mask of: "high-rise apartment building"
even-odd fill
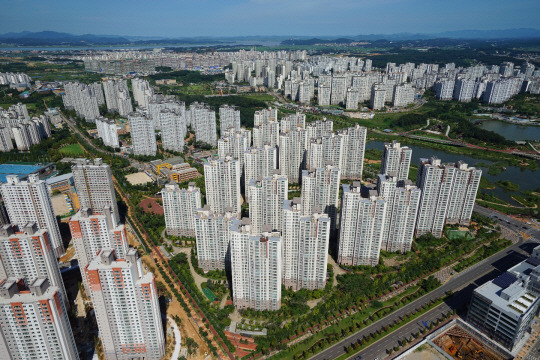
[[[277,149],[269,145],[265,145],[261,148],[248,148],[244,154],[244,183],[246,190],[246,199],[249,199],[249,195],[247,189],[247,187],[251,180],[256,180],[262,177],[267,177],[272,175],[277,167]]]
[[[416,236],[420,236],[427,233],[431,233],[436,237],[441,237],[446,218],[447,210],[455,174],[455,167],[450,164],[441,164],[441,160],[434,157],[430,159],[420,159],[417,178],[417,186],[422,190],[422,194],[417,219],[416,232]],[[460,194],[461,197],[466,194]]]
[[[189,111],[186,112],[187,118],[187,123],[191,125],[194,130],[196,140],[210,145],[214,147],[217,146],[216,118],[215,113],[208,104],[194,102],[190,106]]]
[[[283,202],[288,199],[288,181],[287,176],[274,173],[273,175],[257,179],[253,179],[247,184],[246,192],[249,193],[250,204],[249,209],[249,215],[252,231],[256,232],[260,232],[264,226],[270,227],[274,231],[278,231],[282,230]]]
[[[304,129],[306,124],[306,115],[302,113],[298,112],[294,113],[296,114],[289,114],[281,119],[280,122],[280,131],[286,133],[290,131],[294,131],[296,128],[300,128]]]
[[[47,278],[38,278],[28,285],[28,289],[23,291],[24,285],[16,278],[10,278],[0,284],[0,338],[0,347],[3,359],[22,359],[75,360],[79,359],[78,353],[61,290],[57,286],[51,285]]]
[[[239,214],[231,211],[227,211],[222,214],[211,211],[206,205],[203,209],[199,209],[195,216],[195,232],[198,263],[205,273],[212,270],[225,270],[228,263],[230,263],[230,255],[228,251],[229,245],[229,230],[232,222],[237,219]]]
[[[119,148],[118,128],[115,120],[106,118],[100,116],[95,119],[96,127],[97,127],[98,135],[102,140],[104,145],[109,146],[115,148]]]
[[[344,184],[341,205],[340,228],[340,233],[338,249],[338,263],[344,265],[367,265],[376,266],[379,262],[379,256],[383,233],[383,226],[385,222],[386,212],[386,202],[383,198],[378,197],[375,190],[367,190],[367,194],[362,194],[361,184],[355,181],[352,185]]]
[[[374,85],[371,91],[370,106],[373,110],[380,110],[384,109],[385,104],[386,100],[386,90],[379,84],[375,85]]]
[[[73,109],[77,114],[79,116],[89,122],[93,122],[100,115],[98,101],[92,90],[88,85],[69,82],[65,84],[65,95],[63,95],[63,100],[64,106],[68,109]]]
[[[452,224],[460,224],[468,227],[473,212],[475,201],[481,178],[482,170],[474,167],[470,167],[462,161],[458,161],[455,165],[455,174],[449,203],[446,216],[446,222]]]
[[[318,100],[318,105],[321,106],[328,106],[330,105],[331,95],[331,87],[327,85],[319,85],[318,88],[318,96],[317,94]]]
[[[165,354],[165,340],[164,336],[155,278],[151,272],[144,272],[142,263],[135,249],[128,250],[125,259],[116,258],[113,249],[103,249],[96,256],[85,270],[96,317],[106,360],[125,360],[137,358],[141,359],[160,360]]]
[[[345,138],[346,143],[342,146],[345,152],[342,157],[343,161],[340,166],[341,176],[344,179],[356,180],[361,179],[363,170],[364,157],[365,151],[367,128],[357,125],[351,127],[341,132]]]
[[[435,84],[436,98],[440,100],[451,100],[453,96],[454,91],[455,81],[450,79],[441,79],[440,81]]]
[[[305,129],[306,127],[307,137],[308,141],[314,138],[319,138],[331,135],[333,131],[333,120],[324,117],[322,120],[317,120],[306,124]]]
[[[396,177],[398,181],[404,181],[408,179],[409,175],[410,164],[412,156],[412,149],[406,146],[401,147],[400,143],[394,140],[392,143],[385,143],[383,151],[383,155],[381,165],[381,174],[386,175],[390,175]]]
[[[395,177],[380,174],[378,178],[377,188],[378,194],[381,197],[387,202],[387,208],[381,245],[381,249],[391,252],[399,251],[403,253],[410,251],[412,244],[418,209],[421,195],[421,191],[408,180],[401,182]]]
[[[470,102],[474,95],[475,86],[476,84],[475,80],[471,79],[460,79],[462,78],[456,80],[455,85],[454,92],[453,96],[455,100],[463,102]]]
[[[153,90],[149,84],[150,83],[146,80],[138,78],[132,78],[131,80],[133,93],[135,102],[141,107],[148,108],[149,103],[153,96]]]
[[[276,121],[270,121],[262,124],[253,126],[253,147],[261,147],[267,144],[274,147],[279,145],[280,123]]]
[[[303,215],[304,211],[297,198],[292,201],[284,201],[283,206],[282,255],[283,267],[282,271],[283,285],[287,288],[291,288],[295,291],[303,288],[311,290],[323,289],[326,283],[327,266],[330,231],[330,219],[327,214],[316,212],[309,215]]]
[[[411,84],[400,84],[394,86],[393,96],[392,101],[394,107],[403,107],[408,105],[414,102],[414,90]]]
[[[94,214],[90,208],[81,208],[70,220],[69,225],[77,258],[83,281],[84,286],[88,291],[88,286],[85,271],[86,267],[95,257],[98,252],[103,249],[113,249],[117,257],[124,259],[129,248],[126,231],[124,225],[115,223],[110,207],[105,207],[101,213]]]
[[[5,225],[0,228],[0,281],[10,278],[22,279],[26,286],[31,285],[35,279],[42,278],[48,278],[52,285],[57,287],[62,294],[63,300],[67,301],[66,293],[54,251],[47,230],[43,229],[38,229],[36,223],[29,223],[16,229],[11,225]]]
[[[163,149],[182,153],[184,150],[185,143],[184,139],[186,135],[187,130],[185,118],[181,113],[174,110],[167,109],[163,109],[158,113],[161,132],[161,136]]]
[[[347,91],[346,100],[346,109],[349,110],[354,110],[358,108],[359,98],[359,94],[357,90],[353,88],[349,88]]]
[[[244,219],[240,221],[235,221],[232,225],[230,231],[230,243],[233,303],[236,308],[251,308],[258,311],[269,310],[279,310],[281,306],[282,262],[282,254],[280,232],[263,231],[259,233],[253,233],[250,228],[249,219]]]
[[[208,159],[204,164],[204,171],[206,190],[206,198],[211,210],[220,213],[224,213],[228,208],[232,208],[234,212],[240,212],[242,200],[240,183],[241,181],[241,170],[239,161],[228,156],[223,159],[216,159],[218,160]]]
[[[38,174],[31,174],[26,181],[21,181],[17,175],[10,175],[6,176],[7,182],[0,187],[1,192],[11,224],[22,227],[29,223],[36,223],[39,229],[46,229],[49,235],[56,256],[59,257],[64,253],[64,247],[56,218],[53,209],[51,200],[45,180],[40,180]]]
[[[153,123],[143,112],[133,112],[128,115],[130,130],[132,142],[133,155],[155,156],[157,151],[157,146],[155,132]]]
[[[330,103],[333,105],[338,105],[345,102],[346,95],[347,89],[347,77],[343,76],[333,76],[331,82],[331,99]]]
[[[165,186],[161,193],[162,197],[164,212],[165,222],[167,234],[175,236],[195,237],[195,215],[198,209],[202,208],[201,194],[200,189],[196,186],[194,182],[189,182],[187,189],[180,189],[178,184],[169,184]]]
[[[219,109],[220,131],[220,136],[224,138],[226,131],[232,130],[233,131],[239,131],[241,126],[240,111],[233,106],[226,105],[222,105]]]
[[[103,214],[104,209],[108,207],[112,211],[113,223],[115,224],[119,223],[120,219],[112,176],[111,168],[108,164],[104,164],[101,158],[97,158],[92,161],[88,159],[77,159],[75,164],[71,168],[79,202],[81,209],[88,208],[92,209],[92,213]]]
[[[243,171],[244,165],[244,154],[247,149],[251,146],[251,131],[242,128],[237,131],[230,130],[225,132],[223,137],[218,140],[218,154],[219,158],[225,158],[226,156],[230,156],[240,162]]]
[[[337,212],[339,197],[340,176],[341,172],[338,167],[327,165],[326,167],[318,168],[314,171],[302,170],[302,185],[301,200],[303,215],[309,216],[317,211],[328,215],[331,220],[331,230],[336,229],[337,221]]]
[[[280,133],[279,138],[279,166],[282,175],[286,175],[288,178],[290,183],[299,183],[300,181],[301,171],[305,164],[307,141],[306,130],[301,128],[297,128],[286,133]]]
[[[278,121],[278,110],[275,108],[273,108],[269,107],[271,108],[255,111],[254,116],[254,126],[258,126],[259,125],[264,124],[275,121]]]

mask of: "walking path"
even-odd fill
[[[172,318],[168,317],[167,318],[168,320],[172,325],[175,338],[175,347],[173,353],[171,357],[171,360],[176,360],[178,359],[180,355],[181,345],[181,335],[178,327],[176,323]]]

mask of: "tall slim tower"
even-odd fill
[[[369,190],[368,194],[362,194],[360,183],[354,182],[352,186],[344,183],[343,188],[340,223],[340,236],[338,250],[338,263],[345,265],[367,265],[376,266],[379,261],[379,256],[383,233],[383,226],[385,222],[386,212],[386,201],[379,197],[378,198],[375,190]]]
[[[309,216],[314,213],[316,209],[322,213],[328,214],[331,220],[331,230],[336,229],[338,201],[339,203],[340,169],[330,165],[323,168],[319,168],[314,171],[303,170],[302,175],[302,190],[301,194],[303,215]]]
[[[279,310],[281,306],[282,262],[282,257],[280,233],[263,230],[259,233],[253,233],[250,228],[249,219],[245,219],[241,221],[237,220],[232,224],[230,232],[230,242],[232,281],[233,302],[236,308],[251,308],[257,310]]]
[[[180,189],[178,184],[167,184],[162,191],[162,196],[166,229],[169,235],[195,237],[195,215],[198,209],[202,207],[201,194],[200,189],[196,186],[194,182],[189,182],[187,189]]]
[[[210,159],[204,163],[204,169],[207,203],[214,212],[224,213],[228,208],[232,208],[234,212],[240,213],[242,199],[240,189],[240,182],[241,174],[240,163],[229,156],[225,157],[227,158],[214,160]]]
[[[412,149],[406,146],[401,147],[400,143],[394,140],[392,143],[386,143],[384,146],[381,168],[381,174],[385,175],[389,175],[397,177],[398,182],[402,182],[408,179],[410,164],[412,156]]]
[[[129,114],[128,117],[132,142],[133,155],[155,156],[157,151],[157,145],[153,121],[147,117],[144,113],[137,111]]]
[[[106,359],[125,360],[136,358],[156,360],[160,360],[165,354],[165,341],[158,299],[158,295],[154,275],[150,272],[144,272],[142,264],[135,249],[129,249],[125,259],[116,259],[113,249],[103,249],[88,266],[85,271],[96,316],[100,335]]]
[[[87,266],[101,249],[109,248],[114,250],[116,256],[124,259],[129,248],[125,227],[114,222],[112,214],[109,207],[105,207],[100,214],[93,214],[91,208],[81,208],[70,220],[69,225],[84,285],[88,291],[88,286],[85,271]]]
[[[290,183],[299,183],[300,181],[301,171],[305,164],[307,141],[306,130],[298,127],[286,133],[280,133],[279,138],[279,166],[282,175],[286,175],[288,178]]]
[[[344,158],[344,162],[341,169],[341,175],[343,179],[357,180],[362,178],[366,139],[367,129],[357,124],[353,127],[348,128],[346,131],[346,141]]]
[[[47,278],[37,278],[28,286],[28,290],[24,290],[24,285],[15,278],[10,278],[0,284],[0,338],[0,347],[3,359],[39,359],[78,360],[79,356],[71,328],[61,289],[56,286],[50,284]]]
[[[292,201],[285,201],[283,207],[283,229],[282,234],[283,272],[282,276],[284,284],[286,288],[291,288],[295,291],[303,288],[312,290],[317,289],[323,289],[326,283],[327,265],[330,230],[330,219],[327,214],[316,212],[307,216],[303,215],[302,207],[297,198]]]
[[[246,190],[249,194],[250,201],[249,212],[249,216],[251,223],[251,229],[255,232],[260,232],[264,226],[270,226],[273,232],[282,230],[283,202],[288,199],[288,180],[286,176],[275,173],[271,176],[261,178],[257,180],[253,179],[249,183]]]
[[[118,224],[120,219],[113,182],[111,169],[108,164],[104,164],[101,158],[96,158],[93,162],[88,159],[77,159],[76,164],[71,167],[75,186],[81,209],[86,208],[91,208],[93,213],[102,214],[107,206],[112,213],[112,220],[114,224]]]
[[[22,279],[26,286],[30,285],[36,278],[48,278],[51,284],[57,287],[61,293],[64,300],[68,301],[64,285],[54,251],[48,233],[45,229],[38,229],[36,223],[28,223],[23,227],[15,228],[11,225],[4,225],[0,230],[0,281],[9,278]]]
[[[48,189],[45,181],[39,179],[38,174],[30,174],[27,181],[20,181],[17,175],[8,175],[6,178],[8,183],[2,184],[1,189],[2,196],[11,224],[22,227],[30,222],[36,223],[40,229],[46,229],[50,236],[51,242],[56,256],[59,257],[65,252],[59,229],[53,209]]]
[[[231,130],[236,131],[240,130],[241,122],[240,115],[240,111],[233,106],[226,105],[222,105],[219,109],[220,131],[220,135],[223,137],[226,131]]]
[[[256,180],[262,177],[267,177],[272,175],[277,167],[277,149],[267,144],[260,148],[248,148],[244,154],[244,162],[245,166],[244,173],[244,186],[246,193],[246,199],[249,200],[249,194],[247,190],[247,187],[251,180]]]

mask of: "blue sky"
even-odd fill
[[[355,35],[359,34],[412,32],[430,33],[451,30],[476,29],[538,28],[540,23],[540,0],[535,0],[0,0],[0,33],[10,32],[50,30],[78,34],[90,33],[97,34],[164,36],[170,37],[191,36],[287,35]]]

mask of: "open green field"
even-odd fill
[[[452,230],[448,230],[447,232],[447,236],[450,240],[463,239],[469,240],[473,238],[473,235],[468,231]]]
[[[66,155],[73,156],[82,156],[85,154],[83,149],[82,148],[79,144],[72,144],[63,147],[59,149],[59,152]]]

